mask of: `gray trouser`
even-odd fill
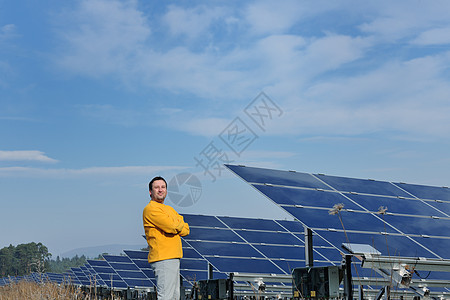
[[[157,300],[180,300],[180,259],[169,259],[151,263],[151,266],[155,274],[157,286]]]

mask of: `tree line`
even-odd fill
[[[83,255],[70,258],[60,258],[58,255],[56,259],[51,259],[52,254],[48,252],[48,248],[41,243],[30,242],[32,243],[20,244],[16,246],[11,245],[0,249],[0,278],[11,276],[19,276],[28,275],[34,272],[43,273],[51,272],[58,273],[63,273],[72,267],[78,267],[84,265],[86,262],[86,257]]]

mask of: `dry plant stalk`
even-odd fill
[[[337,214],[343,209],[344,205],[343,203],[338,203],[340,204],[335,204],[332,209],[329,210],[329,214],[331,215],[335,215]]]
[[[21,282],[11,284],[4,286],[0,287],[0,300],[7,300],[28,299],[33,300],[52,299],[56,300],[89,299],[84,297],[82,292],[80,290],[73,287],[69,287],[59,286],[55,283],[49,282],[44,282],[39,284],[34,282],[20,281]]]

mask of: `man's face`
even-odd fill
[[[167,194],[167,188],[165,182],[162,180],[155,180],[152,184],[152,189],[150,193],[152,199],[162,203],[164,200]]]

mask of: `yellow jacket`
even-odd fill
[[[151,200],[148,205],[144,208],[143,215],[143,221],[147,242],[149,246],[149,250],[148,261],[151,262],[182,257],[182,245],[180,236],[187,236],[190,231],[188,224],[184,222],[183,217],[176,212],[172,207],[156,201]]]

